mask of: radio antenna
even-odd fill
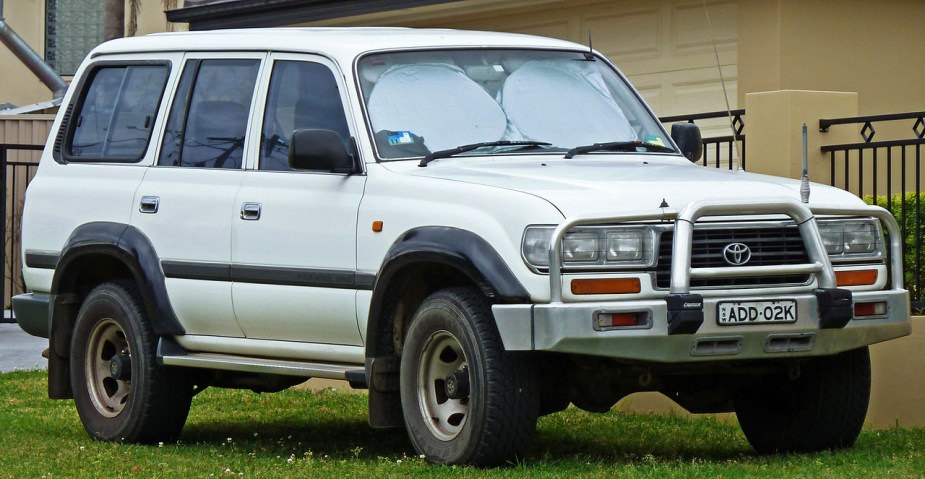
[[[732,133],[733,145],[736,150],[736,170],[743,171],[741,159],[742,152],[740,150],[738,138],[734,124],[734,119],[731,110],[728,94],[719,56],[715,38],[713,32],[712,24],[708,10],[706,0],[702,0],[703,7],[706,17],[708,26],[708,30],[713,48],[717,67],[723,92],[730,129]]]
[[[808,153],[807,126],[804,122],[802,126],[802,173],[800,189],[801,201],[804,203],[809,203],[810,187],[808,176]]]

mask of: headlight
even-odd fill
[[[586,227],[564,234],[561,245],[561,256],[565,266],[593,268],[598,267],[650,267],[654,261],[655,232],[650,227]],[[549,260],[549,246],[554,227],[528,227],[525,232],[522,245],[523,256],[529,265],[536,268],[547,268]]]
[[[881,259],[883,255],[882,231],[878,221],[870,219],[862,220],[819,220],[818,223],[821,236],[827,252],[833,260]]]

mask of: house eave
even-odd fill
[[[237,0],[231,1],[195,5],[166,12],[167,20],[176,23],[188,23],[190,30],[205,30],[235,28],[245,28],[281,26],[395,10],[455,2],[461,0]]]

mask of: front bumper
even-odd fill
[[[894,218],[884,209],[872,206],[845,207],[833,206],[812,207],[786,198],[745,200],[707,200],[690,203],[679,211],[666,209],[607,217],[594,216],[569,218],[556,228],[549,249],[549,303],[534,304],[494,305],[492,309],[505,349],[513,351],[545,351],[664,363],[817,356],[830,355],[910,334],[908,291],[902,288],[902,238]],[[561,244],[566,233],[575,226],[628,223],[640,221],[674,221],[674,240],[672,251],[670,293],[664,297],[618,301],[577,301],[575,297],[564,298]],[[696,221],[705,216],[737,217],[758,215],[788,215],[799,228],[809,260],[807,264],[709,268],[691,268],[693,231]],[[814,214],[875,217],[887,228],[890,242],[890,290],[848,292],[837,288],[836,277],[818,229]],[[830,304],[820,304],[820,297],[809,290],[785,293],[759,290],[716,292],[702,299],[702,324],[699,311],[693,311],[692,327],[676,328],[667,300],[692,297],[693,306],[698,306],[699,296],[691,294],[691,278],[718,278],[752,275],[790,274],[795,272],[814,274],[814,287],[844,295],[846,305],[832,322]],[[797,319],[794,323],[752,323],[721,325],[717,320],[719,303],[789,300],[796,301]],[[647,319],[644,325],[625,328],[599,328],[596,320],[599,313],[636,313]],[[846,302],[850,296],[854,303],[886,302],[886,314],[860,318],[854,317]]]
[[[704,298],[704,322],[695,334],[668,335],[667,306],[665,300],[650,300],[621,302],[508,305],[496,305],[492,308],[505,349],[512,351],[544,351],[585,355],[628,360],[674,363],[739,359],[760,359],[830,355],[910,334],[908,293],[903,289],[873,292],[857,292],[852,295],[856,303],[882,301],[887,303],[887,315],[873,319],[851,319],[845,327],[837,329],[820,328],[817,299],[813,294],[764,297],[760,299],[794,299],[797,303],[797,322],[788,324],[762,323],[758,324],[720,325],[717,320],[718,303],[722,301],[755,301],[755,297]],[[651,320],[646,328],[601,330],[595,327],[596,314],[600,313],[647,312]]]

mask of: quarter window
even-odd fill
[[[85,89],[72,124],[73,130],[64,150],[67,161],[138,161],[143,156],[148,144],[159,103],[163,93],[168,72],[167,65],[124,65],[100,67],[94,70]]]
[[[159,160],[159,165],[195,167],[240,169],[242,163],[247,124],[260,61],[255,59],[215,59],[211,60],[189,60],[183,73],[170,113]]]
[[[277,61],[274,65],[269,89],[267,105],[262,131],[259,170],[289,170],[288,159],[288,145],[293,131],[303,129],[322,129],[331,130],[337,133],[346,146],[349,146],[350,135],[338,87],[334,75],[328,67],[317,63],[298,61]]]

